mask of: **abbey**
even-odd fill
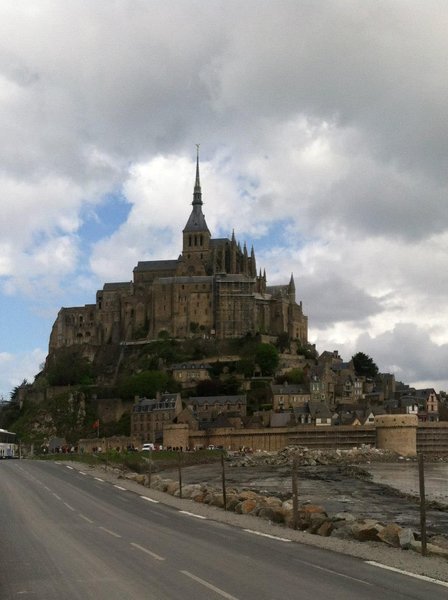
[[[303,344],[307,342],[308,321],[302,310],[302,303],[296,304],[294,279],[292,275],[288,284],[279,286],[267,286],[266,273],[257,273],[256,260],[253,247],[249,255],[245,242],[242,249],[234,234],[230,238],[212,238],[204,216],[199,170],[199,159],[197,158],[192,210],[183,232],[182,254],[175,260],[140,261],[133,271],[133,282],[106,283],[96,294],[96,303],[81,307],[61,308],[52,329],[50,340],[50,350],[77,344],[101,345],[157,338],[162,335],[180,338],[198,335],[214,336],[218,338],[239,337],[249,333],[264,333],[274,335],[285,333]]]

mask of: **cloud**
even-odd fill
[[[9,394],[13,388],[21,384],[24,379],[31,383],[34,379],[34,377],[40,370],[40,365],[45,361],[46,352],[41,349],[35,349],[28,352],[14,354],[6,352],[0,352],[0,389],[4,399],[9,399]]]
[[[439,1],[395,3],[379,0],[300,3],[290,0],[276,2],[199,0],[97,2],[42,0],[37,4],[3,1],[0,7],[0,97],[2,220],[0,224],[0,292],[39,303],[49,296],[52,303],[91,302],[101,282],[132,279],[132,269],[140,259],[176,258],[181,250],[181,231],[189,214],[194,175],[194,143],[201,142],[201,173],[207,222],[214,236],[229,236],[234,228],[238,239],[255,245],[258,267],[266,267],[269,283],[284,283],[294,271],[298,299],[303,299],[312,334],[319,343],[351,347],[364,334],[376,341],[408,323],[428,335],[428,352],[448,344],[446,296],[448,213],[445,208],[447,192],[448,82],[444,70],[448,44],[446,33],[447,6]],[[90,238],[86,233],[111,195],[120,195],[129,209],[119,222]],[[417,356],[422,377],[428,370]]]

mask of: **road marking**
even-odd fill
[[[104,482],[104,480],[98,477],[95,477],[96,480],[102,482]]]
[[[92,524],[95,522],[84,515],[80,513],[79,512],[79,517],[83,519],[89,523]]]
[[[135,543],[131,542],[130,545],[153,557],[154,559],[162,561],[166,559],[165,558],[160,556],[148,549]]]
[[[364,580],[354,577],[323,567],[322,567],[310,562],[295,558],[294,561],[311,567],[325,572],[355,581],[370,586],[374,585]]]
[[[236,597],[230,594],[208,582],[198,577],[187,571],[182,570],[181,573],[187,576],[195,581],[212,590],[223,597],[229,600],[238,600]]]
[[[364,561],[368,564],[380,568],[392,571],[401,574],[421,580],[436,584],[448,588],[448,582],[441,581],[430,577],[409,572],[393,567],[389,566],[373,561]]]
[[[99,526],[99,528],[113,536],[117,538],[121,538],[122,536],[102,526]]]
[[[64,501],[64,505],[69,509],[72,511],[76,511],[75,510],[72,506],[65,502]]]
[[[118,489],[123,491],[127,491],[126,488],[114,484],[114,487]]]
[[[59,500],[61,500],[61,497],[57,495],[57,494],[53,492],[53,496],[57,498]]]
[[[153,499],[145,496],[139,496],[143,499],[150,502],[155,503],[159,503],[159,501]]]
[[[265,537],[276,540],[287,542],[291,542],[292,540],[285,538],[272,535],[248,529],[244,529],[244,531],[260,536]]]
[[[193,513],[192,513],[188,511],[181,510],[180,513],[197,518],[202,519],[208,519],[204,516],[200,515]]]
[[[84,475],[86,475],[86,473],[81,471],[79,471],[79,474]]]
[[[75,470],[74,469],[72,466],[66,465],[66,469],[67,468],[71,470]]]

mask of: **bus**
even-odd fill
[[[15,433],[9,432],[3,429],[0,429],[0,459],[13,458],[17,458],[17,442]]]

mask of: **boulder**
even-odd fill
[[[233,496],[231,498],[227,498],[227,510],[230,511],[235,511],[236,507],[240,502],[237,497]]]
[[[409,528],[402,528],[398,535],[399,546],[403,549],[410,549],[412,544],[412,541],[414,541],[414,535],[411,529]]]
[[[320,536],[326,537],[330,536],[333,530],[333,524],[330,519],[326,519],[320,526],[315,533]]]
[[[167,484],[165,492],[172,495],[176,494],[174,493],[179,490],[179,483],[176,481],[174,481],[170,480]]]
[[[256,508],[257,506],[257,502],[255,498],[248,498],[241,503],[241,514],[249,514],[253,512]]]
[[[354,522],[350,527],[353,538],[359,541],[379,541],[379,534],[382,530],[383,526],[376,521],[371,519],[364,519],[366,520]]]
[[[211,506],[215,506],[219,508],[224,508],[224,501],[223,494],[217,493],[211,495],[211,499],[209,503]]]
[[[282,511],[277,508],[273,507],[266,507],[268,506],[260,508],[258,515],[259,517],[270,521],[274,523],[282,523],[284,520]]]
[[[399,533],[403,530],[400,526],[394,523],[389,523],[379,532],[378,536],[379,540],[393,547],[400,547]]]
[[[238,498],[242,501],[249,499],[253,499],[258,497],[256,496],[258,496],[256,492],[249,490],[245,490],[241,492],[240,492]]]

